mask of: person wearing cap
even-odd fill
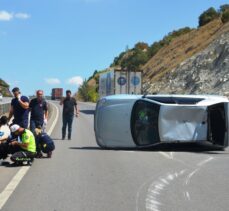
[[[71,139],[72,125],[74,114],[74,107],[76,111],[76,117],[80,116],[79,115],[79,111],[77,105],[76,99],[72,97],[71,96],[71,91],[69,90],[66,91],[66,96],[60,103],[60,105],[63,105],[63,111],[62,116],[63,120],[62,133],[62,140],[66,139],[65,138],[66,132],[66,128],[68,125],[68,140],[70,140]]]
[[[38,90],[36,93],[36,95],[37,97],[31,100],[29,104],[30,111],[31,111],[30,125],[30,129],[34,134],[35,128],[39,128],[41,127],[46,128],[44,127],[47,123],[48,115],[48,108],[47,103],[43,97],[43,92],[42,90]]]
[[[8,118],[8,120],[9,122],[13,115],[14,116],[13,123],[13,124],[17,124],[22,127],[24,128],[28,128],[29,106],[29,100],[26,96],[22,96],[18,87],[16,87],[12,89],[12,90],[14,97],[11,102],[11,105]]]
[[[11,141],[10,144],[12,146],[16,149],[14,153],[12,155],[10,159],[17,165],[22,165],[23,163],[23,161],[27,161],[28,163],[32,162],[34,158],[36,155],[36,145],[35,138],[33,134],[30,130],[23,128],[16,124],[15,124],[10,127],[11,132],[18,138]]]

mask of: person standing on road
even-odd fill
[[[18,87],[16,87],[12,89],[12,90],[14,97],[11,102],[11,105],[8,118],[8,120],[9,122],[13,115],[14,116],[13,123],[13,124],[17,124],[24,128],[28,128],[28,123],[29,105],[29,100],[26,96],[22,96]]]
[[[30,129],[34,134],[35,128],[45,128],[46,124],[47,126],[48,112],[48,108],[47,103],[43,97],[43,92],[42,90],[38,90],[36,93],[36,95],[37,97],[31,100],[29,106],[31,112],[30,125]]]
[[[68,90],[66,92],[66,96],[62,101],[61,99],[60,105],[63,105],[63,112],[62,116],[63,120],[62,133],[62,138],[64,141],[66,134],[66,128],[68,125],[68,140],[72,139],[71,138],[72,129],[72,125],[74,114],[74,107],[76,112],[76,117],[78,117],[79,113],[79,112],[76,100],[75,98],[71,97],[71,92],[72,91]]]

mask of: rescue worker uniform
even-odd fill
[[[35,138],[33,134],[30,130],[26,129],[24,129],[23,133],[19,136],[18,137],[18,142],[23,144],[26,143],[29,145],[26,147],[21,146],[17,146],[17,149],[15,149],[16,152],[12,154],[11,159],[12,161],[16,163],[21,164],[24,162],[22,161],[26,161],[30,162],[33,161],[33,160],[36,155],[36,145]]]

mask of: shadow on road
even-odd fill
[[[93,147],[87,146],[89,147],[69,147],[69,149],[82,150],[107,150],[99,147]]]
[[[80,112],[85,114],[88,115],[94,115],[95,111],[96,110],[80,110]]]
[[[52,138],[54,142],[55,141],[62,140],[62,138]]]
[[[225,151],[221,148],[215,146],[205,145],[193,143],[181,143],[177,144],[162,144],[155,146],[147,148],[140,148],[136,149],[130,148],[102,148],[94,146],[76,147],[71,147],[68,149],[83,150],[99,150],[118,151],[133,151],[156,152],[160,151],[169,152],[186,152],[195,153],[214,154],[229,154],[229,152],[225,150]]]

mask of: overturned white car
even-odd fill
[[[222,96],[194,95],[115,95],[102,98],[98,101],[96,108],[94,122],[95,120],[94,128],[97,142],[100,147],[105,148],[144,148],[151,147],[157,144],[164,143],[189,142],[194,142],[209,143],[224,148],[228,146],[229,136],[228,132],[229,118],[229,112],[228,99]]]

